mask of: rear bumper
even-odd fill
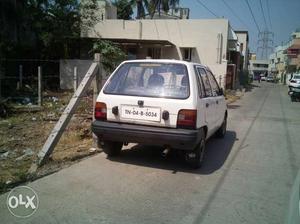
[[[200,141],[200,130],[176,129],[159,127],[155,127],[140,125],[117,123],[101,121],[94,121],[92,124],[92,130],[95,135],[97,135],[100,141],[114,141],[127,142],[147,144],[154,145],[167,145],[173,148],[188,150],[193,150]]]
[[[289,88],[289,90],[295,92],[300,92],[300,85],[298,84],[293,84],[291,85],[290,83]]]

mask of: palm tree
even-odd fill
[[[147,8],[148,14],[149,14],[151,19],[153,19],[155,12],[158,12],[159,16],[160,16],[162,10],[167,13],[170,9],[170,8],[174,8],[173,9],[178,5],[179,5],[179,0],[151,0],[148,2],[148,6]]]
[[[129,4],[133,7],[137,6],[137,19],[145,18],[146,10],[150,16],[151,20],[152,19],[156,11],[157,10],[160,15],[161,9],[165,12],[168,12],[170,8],[174,8],[178,5],[180,1],[178,0],[130,0]]]
[[[178,6],[180,1],[178,0],[160,0],[160,5],[159,10],[162,9],[164,10],[162,11],[168,12],[170,8],[174,8],[173,9],[177,6]]]

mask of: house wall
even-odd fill
[[[248,59],[248,52],[249,54],[248,49],[249,49],[248,46],[248,34],[244,32],[236,32],[237,38],[238,36],[238,41],[243,44],[242,55],[244,56],[243,69],[247,69],[249,60]]]
[[[180,50],[175,47],[177,46],[173,46],[171,47],[167,47],[163,48],[161,57],[163,58],[172,59],[180,60],[181,59],[181,55],[179,55],[179,51],[177,50]]]
[[[117,17],[117,10],[115,6],[114,6],[110,3],[106,1],[102,0],[98,0],[98,5],[99,9],[97,10],[97,14],[98,18],[105,20],[106,19],[116,19]]]
[[[268,71],[269,61],[267,60],[250,60],[249,63],[249,73],[252,75],[266,74]],[[267,66],[265,67],[259,67],[256,65],[263,66]]]
[[[193,48],[192,55],[192,61],[209,66],[218,80],[223,80],[218,77],[226,75],[227,63],[226,58],[229,27],[229,22],[225,19],[202,19],[200,20],[125,20],[108,20],[102,21],[87,33],[82,35],[82,37],[95,38],[99,37],[99,34],[102,38],[109,39],[151,40],[159,40],[171,42],[175,47],[162,47],[162,58],[182,59],[181,48]],[[219,39],[220,35],[223,38],[220,45]]]

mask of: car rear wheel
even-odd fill
[[[216,135],[218,138],[224,138],[225,134],[226,134],[227,124],[227,115],[225,114],[223,122],[219,129],[217,130]]]
[[[116,142],[108,141],[104,141],[101,145],[101,147],[106,154],[110,157],[113,157],[119,155],[121,151],[123,144],[122,142]]]
[[[291,102],[295,102],[296,101],[294,96],[291,96]]]
[[[196,169],[201,167],[203,163],[205,150],[205,135],[203,129],[201,129],[201,138],[199,143],[195,149],[189,152],[186,152],[185,159],[186,157],[186,162],[188,163],[190,167]]]

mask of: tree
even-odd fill
[[[88,27],[93,27],[99,20],[97,15],[98,7],[97,0],[33,0],[19,1],[20,9],[12,7],[11,1],[7,0],[3,2],[1,0],[0,4],[1,12],[0,25],[2,20],[6,21],[11,20],[8,26],[0,26],[5,28],[0,34],[0,53],[1,57],[24,57],[48,59],[66,58],[70,58],[79,47],[73,47],[77,45],[80,39],[81,31]],[[9,35],[5,35],[6,32],[5,29],[14,29],[13,23],[17,24],[17,35],[17,40],[13,40]],[[27,33],[28,38],[24,38]],[[11,10],[4,10],[7,8]],[[87,4],[82,4],[84,2]]]
[[[27,25],[31,27],[33,32],[35,35],[36,43],[37,47],[40,51],[40,57],[45,59],[62,57],[67,58],[70,56],[68,44],[76,38],[78,39],[80,36],[80,25],[79,8],[79,4],[77,0],[57,0],[53,1],[47,0],[28,0],[25,7],[26,13],[25,21],[27,22]]]
[[[149,14],[152,19],[154,14],[157,10],[160,14],[161,8],[164,12],[168,12],[170,8],[174,8],[179,4],[179,0],[117,0],[112,3],[117,7],[117,9],[118,19],[122,19],[127,20],[131,19],[133,12],[132,8],[136,7],[137,9],[137,14],[136,18],[139,19],[145,18],[145,14]]]
[[[130,3],[131,7],[137,7],[137,14],[136,18],[138,19],[145,18],[146,13],[145,12],[147,11],[151,18],[152,19],[156,11],[158,11],[160,14],[161,8],[164,12],[168,12],[170,8],[174,8],[179,5],[180,0],[130,0]]]
[[[173,9],[177,6],[179,5],[179,0],[154,0],[153,2],[152,0],[152,5],[154,5],[154,10],[153,8],[150,14],[152,19],[155,13],[155,11],[159,11],[158,12],[160,16],[161,9],[162,10],[167,13],[172,7]]]
[[[81,31],[86,32],[97,24],[101,19],[98,13],[99,9],[99,6],[97,0],[81,0],[80,5],[80,25]]]
[[[105,71],[110,72],[112,72],[121,61],[125,60],[126,56],[122,49],[117,46],[117,44],[107,40],[98,39],[94,44],[91,53],[100,53],[102,56],[102,63],[105,70]]]
[[[117,18],[119,19],[128,20],[132,19],[133,11],[132,7],[130,3],[130,1],[126,0],[117,0],[113,2],[113,4],[117,9]]]

